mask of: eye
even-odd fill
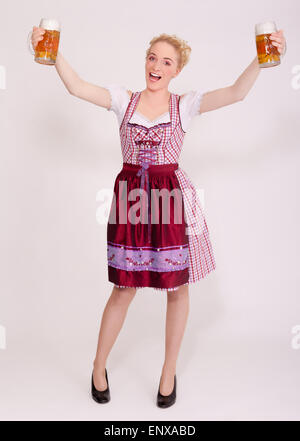
[[[149,60],[151,61],[153,61],[151,60],[155,58],[153,56],[149,56]],[[170,62],[166,61],[166,65],[170,66],[172,64]]]

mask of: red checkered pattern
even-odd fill
[[[184,201],[185,213],[187,225],[187,233],[189,237],[189,258],[190,262],[189,267],[190,272],[189,277],[189,282],[195,282],[206,276],[210,271],[214,270],[216,266],[208,229],[199,197],[192,182],[185,172],[179,167],[175,172],[175,173],[179,181]]]
[[[187,224],[187,233],[189,237],[189,283],[195,282],[203,278],[210,272],[216,268],[214,256],[207,226],[201,203],[195,188],[191,180],[185,172],[180,167],[175,171],[183,196],[185,213],[185,217]],[[156,164],[164,164],[177,163],[180,155],[185,134],[181,126],[179,107],[179,95],[171,93],[169,109],[171,122],[167,123],[161,123],[151,127],[152,136],[160,136],[161,141],[157,149]],[[120,136],[123,162],[134,164],[139,164],[139,145],[134,142],[137,136],[142,137],[144,133],[145,128],[137,124],[129,122],[137,106],[141,92],[135,92],[132,96],[120,127]]]

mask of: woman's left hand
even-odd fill
[[[286,51],[286,40],[283,34],[283,30],[279,30],[279,31],[271,33],[270,37],[269,37],[272,42],[272,45],[276,46],[278,51],[281,54],[279,55],[284,55]]]

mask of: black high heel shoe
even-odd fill
[[[108,403],[106,402],[110,401],[110,390],[108,380],[107,371],[105,367],[105,374],[107,383],[107,387],[104,391],[100,391],[96,389],[94,384],[93,377],[93,371],[92,373],[91,386],[91,390],[92,398],[98,403]]]
[[[157,406],[162,408],[166,408],[169,407],[175,403],[176,399],[176,373],[174,376],[174,385],[173,390],[170,394],[166,396],[161,394],[160,391],[160,385],[159,385],[157,397]]]

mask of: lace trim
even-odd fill
[[[208,90],[201,90],[192,91],[194,92],[193,96],[191,93],[192,99],[192,106],[190,112],[190,113],[192,116],[193,117],[197,115],[201,115],[200,110],[200,105],[202,101],[204,94],[208,92]]]
[[[189,285],[189,282],[183,284],[173,288],[164,288],[150,287],[140,286],[134,287],[130,286],[126,286],[114,284],[115,287],[122,288],[133,288],[137,289],[146,288],[153,288],[154,290],[163,291],[175,291],[182,286],[187,285]]]
[[[106,85],[102,87],[106,89],[109,91],[111,100],[111,104],[110,108],[107,108],[107,111],[114,111],[115,113],[118,111],[119,103],[122,99],[124,94],[125,94],[129,97],[125,87],[116,83],[111,83]]]

